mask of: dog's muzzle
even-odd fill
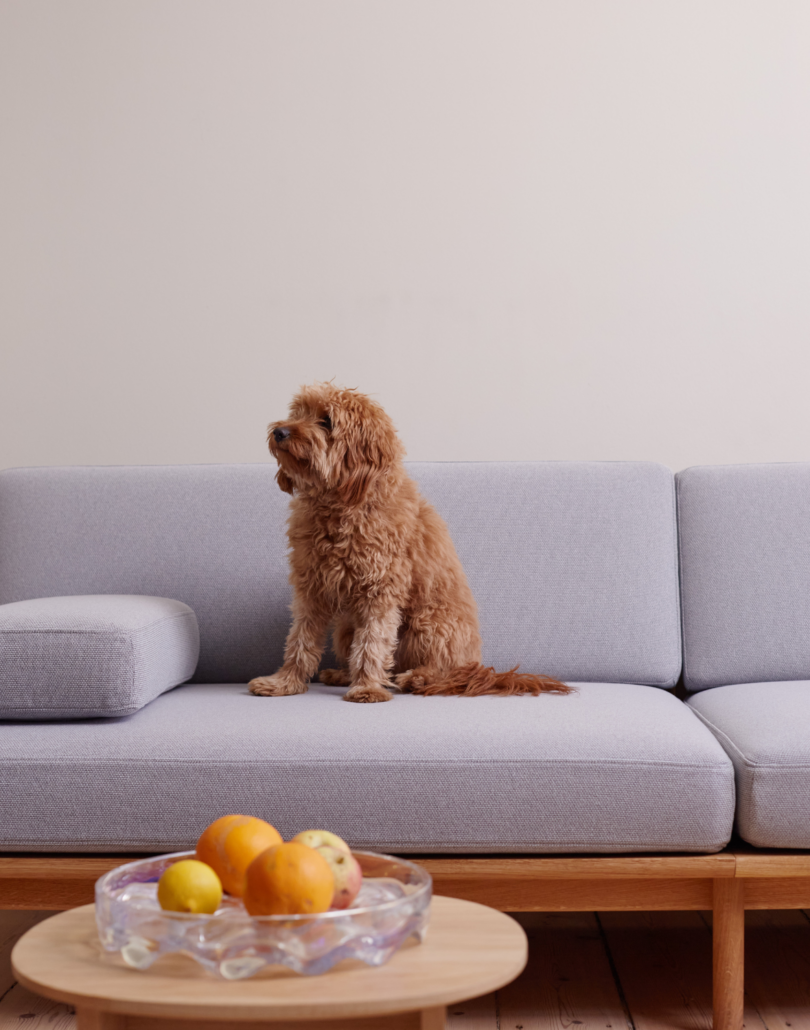
[[[274,429],[272,434],[275,441],[280,444],[291,436],[291,433],[289,429],[282,427],[278,427]]]

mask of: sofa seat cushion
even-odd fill
[[[780,848],[810,848],[810,680],[727,685],[704,691],[689,699],[689,704],[722,744],[734,763],[737,788],[737,828],[740,835],[754,846]]]
[[[399,695],[386,704],[360,705],[343,702],[341,689],[313,685],[307,694],[281,698],[254,698],[244,685],[184,685],[126,719],[64,723],[6,724],[0,733],[0,850],[95,851],[161,851],[191,847],[205,826],[223,813],[240,812],[266,817],[287,837],[308,827],[326,826],[359,847],[402,852],[562,852],[717,851],[731,834],[734,804],[733,766],[717,740],[683,703],[664,691],[638,685],[587,683],[570,696],[454,698]]]
[[[192,677],[199,655],[199,633],[195,614],[186,604],[166,598],[130,595],[95,595],[40,598],[0,605],[0,718],[21,720],[62,718],[115,717],[134,713],[157,696]]]

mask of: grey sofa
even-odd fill
[[[392,703],[370,706],[342,704],[340,689],[313,685],[305,696],[261,699],[247,693],[245,681],[279,666],[289,620],[285,523],[288,498],[276,488],[271,466],[225,466],[17,469],[0,473],[0,605],[0,672],[19,680],[1,618],[37,598],[155,598],[191,608],[199,624],[199,658],[189,682],[161,694],[159,686],[109,717],[69,718],[56,692],[53,711],[0,708],[0,848],[3,852],[152,852],[189,847],[215,814],[244,810],[270,819],[285,835],[308,825],[327,825],[358,846],[413,853],[520,853],[717,852],[730,841],[735,813],[741,834],[755,844],[810,847],[807,766],[810,750],[794,739],[810,706],[801,675],[810,673],[810,568],[810,467],[692,469],[678,476],[680,522],[676,520],[675,478],[665,467],[644,463],[411,463],[410,470],[447,522],[478,600],[487,663],[549,673],[579,686],[573,697],[457,699],[396,696]],[[671,692],[682,672],[681,605],[685,630],[685,686],[696,692],[686,705]],[[679,534],[683,585],[679,590]]]
[[[287,834],[308,825],[328,825],[357,846],[418,853],[556,853],[717,852],[729,842],[735,821],[741,838],[761,847],[810,848],[810,682],[810,491],[810,465],[699,467],[677,474],[648,463],[411,463],[410,472],[447,521],[478,601],[487,663],[550,673],[579,687],[571,697],[457,699],[398,696],[386,705],[344,705],[340,689],[313,685],[307,695],[280,699],[253,698],[244,683],[279,666],[289,619],[285,528],[287,497],[275,487],[271,466],[224,466],[16,469],[0,473],[0,812],[0,852],[132,852],[187,848],[215,814],[243,810],[265,816]],[[70,617],[90,596],[95,611],[154,597],[193,643],[190,610],[199,624],[199,661],[178,657],[164,641],[149,653],[172,675],[138,695],[82,718],[70,718],[71,654],[51,678],[51,707],[25,709],[9,702],[30,693],[18,633],[4,632],[3,620],[36,599],[63,598]],[[77,632],[56,639],[57,662]],[[686,704],[672,692],[681,675],[682,657]]]

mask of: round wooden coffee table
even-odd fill
[[[244,1030],[282,1021],[294,1022],[300,1030],[443,1030],[447,1005],[498,989],[515,978],[527,962],[527,940],[521,927],[511,918],[486,906],[440,896],[433,899],[427,938],[421,945],[411,938],[384,966],[373,968],[357,961],[345,961],[321,976],[305,977],[278,966],[263,971],[254,978],[230,983],[207,973],[190,957],[166,954],[145,972],[128,968],[117,954],[104,953],[98,937],[92,904],[61,913],[35,926],[22,937],[12,952],[12,967],[20,984],[35,992],[76,1007],[78,1030],[190,1030],[197,1025],[209,1030],[224,1030],[236,1023]]]

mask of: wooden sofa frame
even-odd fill
[[[764,851],[738,844],[714,855],[680,855],[557,857],[509,856],[440,857],[428,856],[416,858],[433,876],[435,893],[478,902],[503,911],[658,911],[713,910],[713,1030],[742,1030],[744,991],[744,910],[810,908],[810,852]],[[93,902],[95,880],[114,866],[134,857],[8,855],[0,858],[0,909],[66,909]]]

